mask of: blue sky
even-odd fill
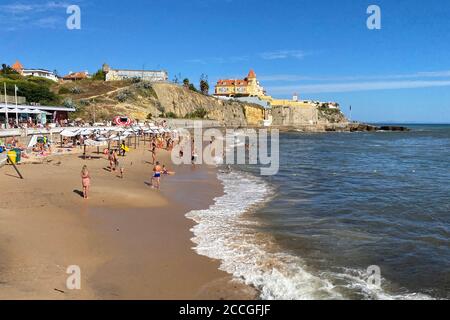
[[[167,69],[171,79],[177,73],[197,83],[202,73],[207,74],[212,85],[220,78],[245,77],[250,68],[254,69],[268,93],[276,97],[288,97],[297,92],[302,99],[338,101],[349,116],[349,105],[353,106],[352,119],[371,122],[450,122],[450,3],[446,0],[417,1],[413,0],[290,0],[149,0],[123,1],[101,0],[95,1],[0,0],[0,62],[11,64],[18,58],[26,67],[37,67],[56,70],[62,75],[71,71],[87,70],[94,72],[105,62],[117,68]],[[66,25],[66,7],[75,3],[81,7],[81,30],[67,30]],[[366,27],[367,7],[373,3],[381,7],[382,30],[370,30]]]

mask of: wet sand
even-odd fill
[[[93,159],[86,160],[74,155],[53,157],[49,163],[18,166],[26,180],[19,180],[12,166],[0,168],[0,185],[2,204],[0,211],[0,299],[252,299],[256,297],[255,290],[233,280],[228,274],[218,270],[219,262],[196,254],[193,248],[191,228],[194,224],[184,216],[189,210],[206,208],[213,202],[213,198],[222,194],[223,189],[215,176],[215,168],[185,166],[172,168],[168,153],[160,152],[159,157],[170,169],[177,172],[176,176],[164,177],[160,191],[152,189],[148,186],[152,169],[150,152],[142,147],[119,159],[125,168],[125,179],[120,179],[116,173],[109,172],[106,157],[92,153]],[[78,265],[81,269],[81,290],[70,290],[66,288],[67,268],[71,265]],[[90,200],[84,200],[80,195],[81,187],[80,170],[85,163],[88,167],[92,178]]]

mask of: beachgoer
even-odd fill
[[[193,148],[191,157],[191,161],[193,165],[195,165],[198,157],[198,155],[196,151],[196,148]]]
[[[122,141],[120,148],[119,155],[123,156],[124,157],[125,157],[126,151],[126,146],[125,141]]]
[[[156,153],[157,147],[155,142],[153,142],[152,145],[151,154],[152,152],[152,164],[155,164],[156,160]]]
[[[120,172],[120,178],[123,179],[124,175],[124,167],[120,165],[121,163],[117,158],[115,164],[116,168],[119,168]]]
[[[90,186],[90,175],[88,169],[86,165],[84,165],[81,172],[82,185],[83,189],[83,195],[84,199],[88,199],[88,195]]]
[[[116,159],[115,154],[113,150],[110,150],[108,158],[110,165],[110,172],[111,172],[115,171],[115,167]]]
[[[153,187],[159,189],[160,187],[160,181],[161,177],[162,169],[159,162],[157,161],[153,169],[153,175],[151,180],[152,184]]]

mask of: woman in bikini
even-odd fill
[[[88,169],[86,165],[84,165],[81,172],[82,185],[83,189],[83,195],[84,199],[88,199],[88,196],[90,184],[90,175]]]
[[[156,152],[157,146],[155,142],[153,142],[152,145],[151,154],[152,152],[152,164],[155,164],[156,158]]]

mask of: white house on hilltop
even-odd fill
[[[59,80],[55,73],[44,69],[25,69],[22,64],[18,61],[16,61],[16,62],[11,68],[23,76],[31,76],[44,78],[57,82]]]

